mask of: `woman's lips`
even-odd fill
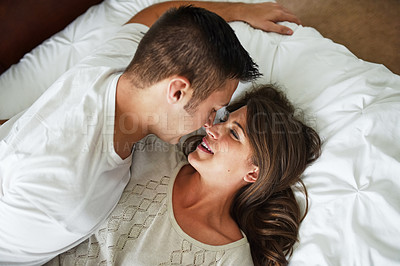
[[[198,145],[198,148],[204,152],[211,154],[215,154],[214,153],[210,147],[209,146],[207,141],[205,137],[201,140],[203,141]]]

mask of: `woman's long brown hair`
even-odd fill
[[[294,245],[298,239],[299,225],[307,213],[308,207],[307,190],[300,178],[306,167],[316,160],[320,156],[321,144],[319,136],[314,130],[295,117],[295,110],[284,94],[271,85],[263,85],[253,90],[237,101],[227,107],[227,112],[232,112],[243,106],[247,106],[247,115],[246,132],[252,146],[252,162],[259,167],[259,174],[256,182],[248,185],[239,190],[235,196],[231,209],[231,214],[241,229],[246,235],[249,242],[254,265],[288,265],[286,257],[292,254]],[[306,200],[305,210],[302,215],[292,189],[296,185],[301,187]],[[201,141],[202,136],[193,136],[184,142],[184,148],[186,155],[194,150]]]
[[[247,119],[246,132],[250,140],[253,152],[252,162],[259,167],[259,173],[257,181],[242,188],[236,195],[231,210],[231,214],[246,235],[250,244],[253,261],[255,265],[288,265],[286,257],[292,254],[294,245],[298,239],[299,225],[306,215],[308,208],[307,191],[304,184],[300,178],[306,167],[319,157],[321,148],[321,142],[317,133],[294,116],[295,110],[283,93],[269,85],[264,85],[247,94],[240,100],[227,107],[229,113],[245,105],[247,106]],[[295,198],[292,187],[298,184],[302,185],[306,200],[305,214],[301,215],[299,205]]]

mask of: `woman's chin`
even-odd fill
[[[198,150],[196,150],[194,151],[188,155],[188,161],[191,166],[197,170],[201,162],[201,160],[198,153]]]
[[[199,157],[197,156],[197,152],[196,150],[192,152],[188,155],[188,159],[189,165],[190,163],[193,167],[193,162],[196,161],[196,157]]]

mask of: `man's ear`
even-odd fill
[[[167,93],[167,100],[169,104],[173,104],[178,103],[178,102],[183,100],[188,94],[191,85],[188,79],[184,77],[180,76],[176,76],[172,78],[171,78],[168,84]]]
[[[246,174],[244,178],[244,182],[245,181],[249,183],[253,183],[257,180],[259,171],[259,168],[255,166],[255,168],[251,171]]]

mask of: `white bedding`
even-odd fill
[[[304,181],[308,189],[311,204],[309,212],[300,229],[300,241],[291,259],[291,265],[400,265],[400,140],[400,76],[394,74],[382,65],[368,63],[357,58],[344,47],[324,38],[314,29],[287,23],[294,31],[294,36],[283,36],[273,33],[264,33],[241,22],[233,22],[232,26],[244,46],[259,65],[264,76],[257,83],[278,83],[297,107],[304,110],[303,114],[307,122],[316,129],[324,140],[322,156],[317,162],[306,170]],[[0,119],[8,119],[26,108],[64,72],[110,37],[136,12],[157,1],[151,0],[106,0],[101,4],[93,7],[67,27],[25,56],[22,61],[0,76]],[[250,84],[241,84],[235,96],[247,88]]]

